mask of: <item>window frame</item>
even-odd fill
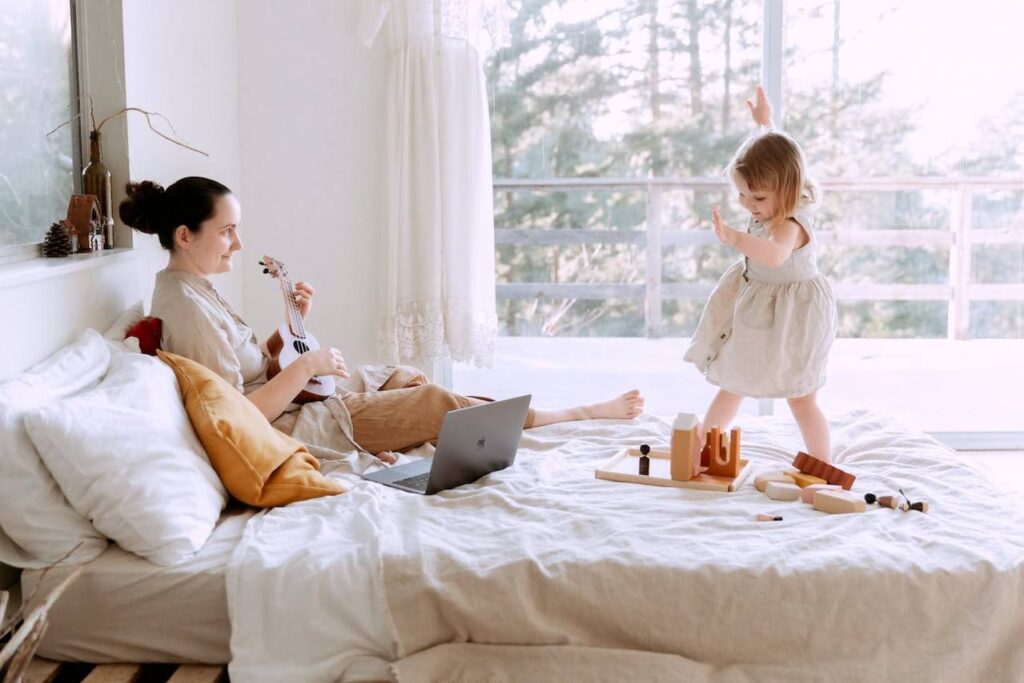
[[[72,194],[81,194],[82,182],[81,176],[84,166],[83,141],[87,136],[88,131],[81,119],[82,109],[81,94],[87,91],[83,86],[83,60],[81,52],[83,42],[80,35],[80,30],[78,0],[67,0],[71,27],[69,95],[70,100],[69,115],[72,137],[73,177]],[[43,258],[42,246],[45,234],[41,234],[36,242],[6,246],[0,246],[0,266],[34,259]]]

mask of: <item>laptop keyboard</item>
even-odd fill
[[[422,474],[400,480],[393,484],[416,490],[425,492],[428,483],[430,472],[427,472]]]

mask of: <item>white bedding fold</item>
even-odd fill
[[[432,647],[461,642],[515,646],[572,646],[537,650],[571,670],[578,651],[599,667],[606,648],[641,667],[652,653],[677,656],[704,668],[696,680],[744,680],[741,676],[782,671],[827,674],[831,680],[1024,680],[1024,509],[1018,501],[991,495],[987,482],[941,445],[886,418],[865,412],[846,416],[833,427],[839,466],[858,475],[855,491],[888,492],[902,486],[913,499],[926,498],[933,506],[928,514],[876,509],[862,515],[823,516],[804,504],[772,502],[748,484],[732,495],[595,480],[593,469],[622,446],[667,442],[668,424],[649,416],[633,423],[593,422],[558,425],[525,432],[515,466],[465,488],[426,498],[366,484],[345,495],[276,510],[253,521],[229,573],[229,599],[234,622],[232,678],[237,681],[358,679],[354,664],[363,656],[375,657],[375,664],[404,657],[426,662]],[[743,450],[759,470],[787,465],[801,444],[790,419],[746,419]],[[756,512],[782,513],[783,523],[755,522]],[[418,680],[403,661],[396,669],[403,680]],[[465,649],[486,660],[488,650]]]

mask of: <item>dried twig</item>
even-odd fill
[[[14,633],[11,639],[0,651],[0,670],[10,660],[20,646],[34,634],[36,638],[41,638],[41,630],[46,626],[38,627],[39,621],[45,621],[50,609],[71,583],[75,581],[85,569],[86,564],[81,564],[49,593],[43,603],[26,617],[20,629]]]
[[[39,577],[37,582],[32,591],[28,596],[23,598],[20,606],[5,624],[3,618],[4,611],[0,609],[0,639],[6,636],[9,632],[13,631],[15,626],[23,617],[25,608],[33,601],[50,570],[60,565],[73,554],[83,545],[85,541],[81,541],[72,548],[54,563],[44,568]]]
[[[168,119],[157,112],[151,112],[135,107],[126,107],[119,111],[109,115],[103,119],[95,129],[98,133],[106,122],[116,117],[129,111],[136,111],[142,113],[146,118],[148,126],[158,135],[169,141],[205,156],[210,156],[205,152],[193,147],[183,142],[173,139],[155,128],[152,123],[150,116],[157,116],[166,121],[173,133],[177,136],[176,132]]]
[[[24,675],[41,643],[42,638],[48,627],[48,621],[44,618],[36,622],[32,627],[23,644],[11,659],[3,683],[21,683],[24,679]]]
[[[97,126],[90,98],[90,115],[93,126],[93,131],[99,132],[104,124],[108,121],[130,111],[136,111],[142,113],[146,118],[147,124],[154,133],[173,143],[200,154],[209,157],[209,154],[182,141],[173,138],[158,130],[152,123],[151,117],[156,116],[165,121],[175,136],[179,136],[170,121],[163,115],[157,112],[152,112],[136,107],[126,107],[114,113],[109,115],[100,121]],[[78,114],[49,132],[48,136],[81,116],[81,114]]]

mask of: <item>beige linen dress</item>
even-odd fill
[[[778,267],[767,267],[745,258],[729,267],[709,297],[690,346],[683,357],[685,361],[694,363],[710,383],[741,396],[759,398],[792,398],[807,395],[821,388],[825,384],[827,359],[836,333],[836,305],[833,289],[817,268],[816,244],[810,211],[800,211],[793,219],[807,231],[808,241]],[[751,220],[746,232],[761,237],[767,237],[766,226]]]

